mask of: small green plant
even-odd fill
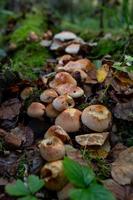
[[[81,152],[83,156],[83,157],[87,162],[90,166],[93,166],[93,162],[96,166],[96,167],[94,171],[95,171],[96,175],[98,178],[103,180],[104,179],[108,178],[110,175],[111,171],[111,167],[109,163],[108,163],[106,159],[101,158],[90,153],[91,152],[86,149],[83,150],[81,150]]]
[[[71,200],[89,200],[87,199],[96,200],[115,200],[115,198],[113,195],[113,194],[97,181],[95,174],[92,169],[87,166],[83,166],[74,161],[69,158],[66,157],[64,160],[64,168],[65,174],[70,182],[76,187],[70,191],[70,196]]]
[[[8,184],[5,188],[6,193],[7,193],[11,196],[19,197],[17,198],[20,200],[37,200],[36,195],[35,197],[36,192],[38,192],[44,185],[44,181],[40,179],[39,178],[39,177],[34,175],[30,175],[30,177],[29,175],[26,182],[21,181],[23,180],[18,179],[15,184]]]
[[[24,177],[25,169],[26,162],[26,158],[25,155],[22,155],[19,162],[17,170],[17,178],[21,178],[20,179]]]
[[[116,62],[113,64],[113,68],[114,68],[119,71],[126,72],[133,72],[133,57],[128,55],[125,55],[124,61],[122,62]]]

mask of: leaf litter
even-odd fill
[[[19,81],[14,84],[13,80],[10,81],[10,84],[1,91],[0,122],[0,147],[2,151],[0,151],[0,172],[4,181],[13,182],[17,177],[21,159],[24,155],[23,165],[24,169],[23,176],[26,176],[31,173],[35,173],[39,174],[41,169],[46,162],[41,158],[38,147],[46,132],[55,122],[55,117],[49,117],[45,111],[41,118],[33,118],[27,114],[27,107],[33,102],[39,102],[45,106],[49,105],[41,101],[40,98],[40,94],[46,89],[50,88],[51,81],[61,72],[66,72],[70,75],[70,79],[74,78],[75,82],[75,87],[80,87],[83,91],[83,95],[80,97],[74,98],[75,104],[75,108],[80,110],[82,112],[86,106],[87,107],[93,104],[104,105],[112,112],[112,121],[109,127],[105,128],[105,131],[101,132],[92,132],[92,130],[79,121],[79,130],[76,132],[68,133],[72,141],[72,144],[66,145],[65,148],[65,154],[69,157],[81,164],[87,165],[89,161],[85,160],[84,153],[93,158],[90,165],[94,166],[95,171],[100,163],[97,159],[103,159],[112,166],[110,172],[104,181],[104,185],[112,191],[118,200],[131,199],[133,191],[132,191],[131,187],[133,179],[132,147],[119,146],[117,149],[111,141],[111,137],[113,137],[113,132],[111,126],[115,124],[116,128],[115,134],[117,135],[118,141],[121,140],[120,135],[116,133],[119,128],[119,120],[125,121],[125,122],[133,120],[132,112],[133,102],[132,98],[133,90],[132,72],[125,69],[130,67],[131,63],[131,57],[126,55],[126,62],[124,67],[109,58],[94,62],[88,59],[87,55],[91,49],[95,49],[96,46],[86,42],[75,34],[71,32],[64,31],[54,35],[51,31],[44,33],[41,41],[35,40],[31,41],[40,43],[40,46],[46,47],[56,55],[53,60],[49,60],[45,66],[45,68],[40,71],[40,75],[36,81],[26,81],[19,77]],[[33,88],[32,92],[22,99],[22,91],[28,87]],[[60,77],[57,86],[62,80],[63,84],[67,82],[67,78]],[[103,111],[100,111],[97,115],[91,110],[89,114],[94,114],[95,117],[100,116]],[[10,92],[5,99],[5,91]],[[73,121],[74,112],[70,116]],[[54,111],[53,103],[51,107],[53,113]],[[126,141],[122,140],[122,145],[124,145]],[[56,93],[59,89],[55,87]],[[72,84],[69,89],[73,88]],[[33,38],[33,34],[29,36]],[[68,94],[72,97],[72,93]],[[77,90],[72,92],[76,93]],[[37,92],[35,95],[35,89]]]

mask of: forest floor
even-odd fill
[[[0,64],[1,68],[0,75],[0,83],[1,87],[0,92],[0,199],[5,200],[17,199],[9,196],[5,191],[5,186],[9,183],[13,183],[18,179],[25,180],[31,173],[40,176],[42,167],[52,160],[42,153],[41,146],[43,140],[47,142],[46,134],[51,126],[54,127],[50,134],[58,137],[65,152],[56,160],[62,160],[65,155],[83,165],[86,164],[92,168],[96,175],[97,179],[105,185],[114,195],[119,200],[133,200],[133,189],[132,185],[133,181],[133,70],[133,34],[129,32],[124,34],[101,33],[95,34],[88,32],[84,34],[80,32],[73,32],[72,28],[66,32],[63,28],[54,28],[59,25],[57,19],[53,19],[50,14],[46,15],[42,14],[36,8],[23,18],[11,18],[4,27],[1,35]],[[47,185],[36,193],[36,198],[49,200],[52,199],[62,199],[61,194],[57,191],[62,189],[65,184],[54,192],[49,192],[51,186]],[[44,91],[50,89],[54,90],[54,96],[44,97]],[[38,105],[33,106],[33,102],[40,103],[40,114],[34,114]],[[49,174],[44,177],[45,183]],[[63,128],[59,131],[57,125]],[[29,111],[32,106],[34,107],[33,111]],[[54,104],[55,100],[60,101]],[[51,155],[49,151],[48,149],[48,155]],[[58,179],[56,183],[58,186]]]

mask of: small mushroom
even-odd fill
[[[44,91],[43,91],[40,96],[40,100],[43,102],[48,103],[52,103],[53,100],[58,96],[57,92],[53,89],[48,89]]]
[[[27,110],[27,114],[31,117],[36,118],[42,118],[45,112],[45,107],[42,103],[36,102],[32,102],[28,108]]]
[[[35,32],[31,31],[27,39],[27,40],[31,42],[35,42],[39,40],[39,38],[37,34]]]
[[[20,97],[24,100],[28,98],[33,92],[33,88],[31,87],[26,87],[25,90],[24,88],[20,94]]]
[[[80,50],[80,44],[75,44],[73,43],[69,45],[65,48],[65,52],[71,54],[78,54]]]
[[[53,103],[51,103],[47,105],[46,108],[46,113],[47,117],[52,118],[56,118],[59,114],[60,112],[55,109],[52,104]]]
[[[77,38],[77,36],[73,33],[69,31],[62,31],[62,32],[55,34],[54,39],[56,39],[63,42],[66,41],[73,40]]]
[[[75,86],[71,84],[63,84],[57,87],[57,92],[61,95],[67,94],[73,98],[78,98],[84,95],[84,93],[83,89],[77,86]]]
[[[58,59],[58,64],[63,65],[67,63],[68,61],[72,60],[72,56],[68,54],[64,55],[58,58],[57,61]]]
[[[76,86],[77,84],[76,80],[68,73],[66,72],[61,72],[57,73],[54,79],[54,80],[49,83],[50,88],[57,89],[58,86],[64,84],[68,83],[69,84]]]
[[[52,136],[55,136],[61,139],[63,143],[70,142],[70,137],[69,136],[63,128],[57,125],[54,125],[50,127],[47,131],[44,136],[44,138],[48,138]]]
[[[41,170],[41,177],[44,181],[45,183],[45,187],[49,189],[49,190],[58,191],[62,189],[67,183],[68,182],[64,174],[64,172],[63,161],[61,160],[57,160],[59,161],[56,161],[45,164]]]
[[[75,106],[75,103],[72,97],[66,94],[64,95],[62,95],[54,99],[54,101],[52,103],[53,107],[57,110],[61,112],[62,111],[68,108],[71,108]]]
[[[90,106],[89,106],[83,110],[81,118],[83,124],[93,131],[102,132],[109,128],[109,126],[111,123],[111,113],[105,106],[101,105],[92,105]]]
[[[71,108],[69,108],[65,110],[60,114],[59,114],[55,121],[55,125],[59,125],[60,126],[67,132],[75,132],[79,130],[81,125],[80,122],[81,111],[80,111],[77,109]]]
[[[64,66],[63,67],[65,71],[69,72],[73,72],[75,70],[79,70],[79,69],[84,71],[87,72],[91,70],[92,68],[92,64],[90,60],[86,59],[80,59],[76,61],[71,61],[69,62]]]
[[[40,142],[39,147],[41,156],[47,161],[49,162],[58,160],[63,158],[65,154],[65,148],[63,143],[59,138],[55,136],[52,136],[46,139],[44,139]]]

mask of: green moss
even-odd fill
[[[13,64],[12,67],[13,70],[18,72],[22,74],[24,77],[25,78],[35,79],[38,76],[37,71],[39,72],[42,67],[43,67],[46,62],[46,61],[50,56],[47,49],[44,48],[40,46],[40,44],[33,42],[32,43],[28,43],[22,48],[16,52],[12,59]],[[36,72],[35,72],[34,68],[35,69],[36,67]]]
[[[23,43],[26,39],[28,35],[31,31],[33,31],[37,34],[40,35],[42,34],[45,29],[46,31],[47,26],[47,22],[46,24],[47,19],[46,14],[45,16],[41,9],[34,9],[31,13],[27,14],[25,19],[21,20],[20,24],[19,25],[17,24],[18,27],[17,28],[13,33],[11,36],[11,42],[15,42],[17,44]]]
[[[87,150],[81,150],[81,152],[85,160],[87,161],[89,165],[93,167],[95,166],[94,170],[98,178],[98,179],[102,180],[106,179],[110,177],[111,170],[111,166],[107,160],[102,158],[97,157],[90,153],[90,151],[86,149]]]

